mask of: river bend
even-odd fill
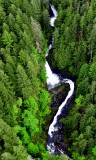
[[[53,120],[49,127],[48,134],[47,150],[52,154],[63,154],[64,152],[63,147],[62,149],[58,147],[55,145],[56,139],[56,133],[57,135],[60,128],[59,122],[60,118],[60,114],[61,116],[64,109],[65,109],[68,102],[72,96],[74,92],[74,82],[72,80],[65,78],[61,80],[61,79],[57,74],[53,73],[46,59],[45,69],[46,67],[47,82],[48,90],[49,90],[56,87],[57,86],[61,85],[63,83],[68,83],[70,87],[70,89],[67,95],[67,96],[63,102],[59,107],[57,112],[53,119]],[[50,4],[50,6],[54,16],[50,18],[50,24],[53,28],[54,26],[54,24],[56,19],[58,15],[56,9],[55,10],[54,5]],[[47,56],[50,50],[50,48],[51,50],[54,42],[54,40],[52,37],[52,40],[48,48],[48,51],[46,55]]]

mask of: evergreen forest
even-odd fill
[[[52,1],[44,0],[0,0],[0,160],[33,160],[31,159],[43,160],[96,160],[96,86],[96,0],[50,0]],[[61,155],[53,155],[49,154],[46,148],[47,142],[48,128],[53,115],[51,107],[52,97],[47,88],[46,84],[47,80],[45,68],[46,56],[48,49],[49,40],[53,32],[54,42],[52,54],[49,59],[53,70],[58,71],[63,77],[65,76],[71,78],[75,83],[75,88],[74,99],[70,105],[67,116],[61,119],[63,136],[70,159],[63,154]],[[50,25],[50,7],[49,3],[53,3],[58,13],[58,16],[55,22],[55,26],[54,31]]]
[[[54,37],[54,47],[51,61],[54,69],[59,69],[62,74],[67,73],[70,78],[70,74],[76,84],[75,93],[75,99],[69,108],[69,111],[67,116],[61,120],[63,124],[63,132],[65,140],[65,144],[67,145],[69,153],[71,153],[72,160],[96,160],[96,0],[61,0],[63,1],[52,0],[53,4],[55,5],[58,12],[58,16],[56,20],[55,26]]]

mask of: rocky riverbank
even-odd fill
[[[67,95],[69,90],[69,85],[64,83],[63,85],[59,86],[54,88],[49,91],[51,95],[52,99],[52,101],[51,105],[52,111],[56,113],[58,109],[58,108],[62,102],[63,102]]]

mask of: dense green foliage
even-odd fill
[[[57,0],[53,0],[53,2],[57,8],[58,16],[55,25],[55,29],[54,33],[55,41],[52,59],[53,65],[61,70],[65,70],[73,76],[77,77],[76,84],[76,96],[74,104],[71,107],[68,116],[61,121],[64,125],[64,133],[65,143],[67,144],[69,152],[72,154],[72,160],[96,160],[96,10],[96,0],[89,1],[91,0],[82,0],[84,1],[76,0],[63,0],[58,2]]]
[[[33,158],[47,160],[67,160],[68,158],[64,155],[59,156],[51,155],[46,151],[46,145],[47,133],[50,116],[50,96],[46,89],[46,77],[44,65],[45,65],[45,55],[47,48],[47,41],[44,37],[45,34],[49,39],[51,31],[49,23],[49,11],[48,0],[0,0],[0,160],[30,160],[30,154]],[[65,71],[66,71],[76,78],[76,96],[75,101],[70,107],[68,116],[62,120],[64,130],[63,132],[66,145],[67,144],[69,153],[72,155],[72,160],[95,160],[96,158],[96,106],[96,37],[96,0],[52,0],[56,7],[58,12],[58,16],[55,24],[54,37],[55,39],[52,60],[53,66]]]
[[[44,67],[45,63],[45,55],[47,47],[47,44],[42,32],[40,24],[41,20],[43,28],[49,25],[49,19],[48,10],[44,7],[48,8],[48,3],[46,7],[43,1],[35,0],[34,1],[30,0],[0,0],[0,160],[23,160],[27,159],[29,153],[33,157],[40,157],[46,153],[46,141],[47,135],[45,132],[49,124],[44,127],[47,121],[46,118],[47,115],[50,115],[50,106],[49,108],[50,100],[50,96],[46,89],[46,76]],[[47,14],[47,22],[45,18],[43,14]],[[44,13],[41,12],[43,7]]]

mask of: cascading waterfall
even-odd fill
[[[50,23],[53,28],[54,26],[54,24],[56,19],[58,15],[56,10],[53,4],[52,6],[50,3],[50,6],[54,16],[50,18]]]
[[[60,80],[59,76],[52,72],[50,67],[47,61],[46,62],[45,67],[46,67],[47,81],[47,85],[49,90],[57,86],[58,85],[60,85]]]
[[[51,69],[47,61],[46,60],[45,69],[46,67],[47,81],[47,85],[49,90],[56,87],[57,86],[62,84],[63,83],[68,83],[70,87],[70,91],[69,91],[67,96],[63,103],[60,105],[58,110],[55,116],[54,117],[52,122],[49,127],[48,133],[48,137],[47,150],[52,154],[62,154],[64,153],[63,149],[60,149],[57,147],[55,145],[56,138],[55,137],[58,132],[59,128],[60,128],[59,123],[60,116],[62,113],[64,109],[66,109],[67,104],[69,100],[72,96],[74,92],[74,82],[71,80],[66,78],[66,79],[61,80],[59,76],[51,71]],[[50,6],[54,16],[50,18],[50,24],[53,28],[54,27],[54,23],[58,14],[57,13],[57,12],[53,5],[50,4]],[[48,50],[50,50],[52,48],[54,41],[54,39],[52,39],[52,41],[50,45],[49,46]],[[47,52],[46,57],[48,54]]]

